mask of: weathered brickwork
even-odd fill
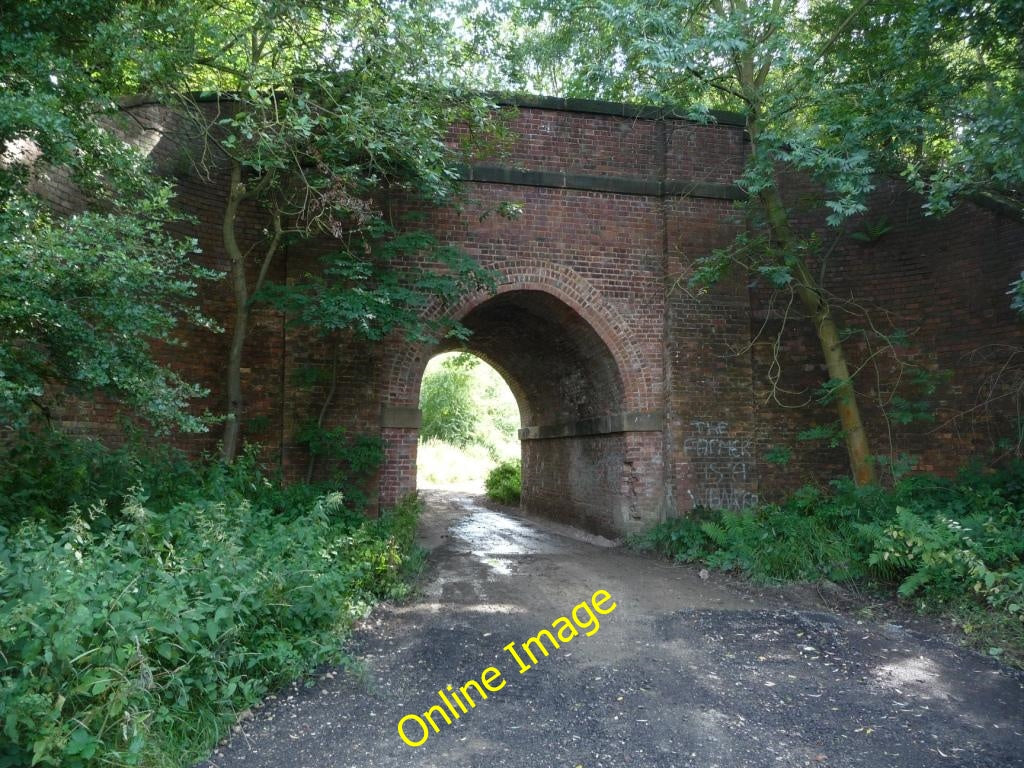
[[[688,286],[695,259],[729,243],[737,231],[733,209],[727,202],[680,200],[670,205],[669,310],[666,319],[666,343],[670,358],[669,414],[666,455],[672,463],[670,511],[683,512],[697,505],[740,508],[758,499],[757,457],[752,448],[755,424],[751,388],[752,364],[749,348],[749,298],[744,280],[725,281],[703,295]]]
[[[785,187],[790,203],[799,211],[803,232],[817,231],[829,253],[826,288],[840,301],[852,298],[852,304],[837,315],[847,328],[867,327],[869,322],[880,330],[903,329],[909,342],[896,350],[899,360],[947,376],[930,397],[914,384],[912,371],[898,365],[893,353],[875,339],[869,348],[855,335],[846,346],[855,367],[864,366],[857,390],[874,453],[898,461],[901,455],[914,456],[917,469],[950,474],[969,457],[999,457],[993,450],[1001,440],[1019,440],[1019,404],[1009,388],[1013,381],[1012,355],[1024,346],[1024,326],[1011,310],[1006,292],[1011,281],[1024,270],[1024,229],[1019,222],[974,204],[965,204],[940,221],[924,217],[919,198],[894,182],[881,183],[870,199],[870,211],[848,223],[842,236],[821,226],[825,211],[801,207],[802,201],[814,198],[812,187],[799,179],[788,178]],[[794,450],[794,459],[782,465],[763,464],[762,485],[772,496],[803,482],[816,482],[848,472],[845,451],[826,442],[797,440],[800,431],[835,422],[831,407],[782,407],[805,403],[826,378],[816,338],[797,308],[785,328],[781,358],[801,362],[784,366],[776,388],[768,378],[773,356],[770,343],[781,323],[781,312],[768,310],[769,292],[761,285],[752,290],[752,335],[764,325],[765,335],[753,345],[759,453],[784,445]],[[935,419],[904,425],[886,419],[878,403],[888,401],[893,392],[908,399],[925,399],[934,409]],[[847,232],[882,233],[867,243],[849,237]],[[1005,363],[1011,363],[1000,384],[996,380]]]
[[[652,120],[637,120],[598,114],[587,114],[545,109],[519,109],[513,123],[516,139],[501,157],[502,164],[516,168],[532,170],[557,170],[569,173],[617,176],[657,177],[662,170],[661,157],[659,150],[660,124]]]
[[[525,508],[609,534],[635,530],[701,505],[740,508],[806,481],[844,473],[843,450],[796,441],[801,430],[833,419],[828,408],[793,409],[825,380],[815,339],[798,310],[792,312],[781,340],[783,366],[775,388],[772,337],[784,315],[765,287],[740,275],[704,292],[687,285],[697,259],[729,243],[743,225],[735,206],[745,150],[743,128],[734,118],[704,125],[619,105],[528,101],[510,118],[515,140],[499,155],[468,168],[460,208],[426,211],[424,225],[446,242],[457,244],[498,275],[496,292],[467,296],[448,312],[474,332],[464,347],[496,366],[509,383],[521,409]],[[940,417],[934,425],[902,427],[885,423],[878,408],[865,408],[871,434],[886,436],[878,451],[904,452],[920,455],[922,468],[946,472],[992,444],[994,425],[1008,420],[975,405],[1007,345],[1024,345],[1022,325],[1008,309],[1006,287],[1024,265],[1024,226],[970,204],[938,223],[921,216],[919,202],[892,183],[880,186],[868,214],[847,226],[847,233],[887,217],[891,228],[874,242],[864,244],[819,227],[822,211],[799,209],[808,186],[792,178],[785,187],[806,229],[818,228],[829,249],[828,290],[873,308],[871,317],[915,331],[905,355],[929,367],[955,372],[936,398]],[[244,439],[261,444],[264,457],[291,479],[305,478],[309,458],[299,432],[323,412],[324,425],[382,437],[386,456],[370,498],[386,506],[414,489],[420,379],[430,357],[455,345],[422,346],[396,339],[376,345],[348,341],[335,348],[271,310],[258,309],[246,350]],[[213,390],[203,407],[220,412],[228,335],[193,331],[183,334],[184,346],[160,351],[179,370]],[[179,201],[197,220],[181,230],[199,239],[204,264],[226,270],[220,239],[223,188],[187,176],[179,179]],[[80,403],[65,416],[78,429],[117,438],[111,403]],[[293,280],[316,267],[318,251],[309,246],[290,250],[278,262],[272,279]],[[883,393],[897,373],[890,360],[852,342],[852,359],[877,363]],[[203,287],[203,306],[217,318],[230,317],[226,283]],[[243,211],[247,245],[264,237],[259,211]],[[214,450],[217,431],[178,441],[193,452]],[[782,444],[795,450],[793,459],[781,468],[764,457]],[[520,203],[523,216],[512,222],[493,213],[506,200]],[[866,384],[868,402],[880,388]]]

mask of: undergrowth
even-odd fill
[[[1024,467],[1020,463],[994,473],[968,468],[952,481],[925,474],[903,478],[893,489],[859,488],[845,480],[836,481],[827,489],[805,486],[781,504],[764,504],[755,509],[736,511],[700,509],[687,517],[669,520],[632,541],[637,548],[655,550],[681,561],[702,563],[712,568],[739,571],[758,581],[814,581],[857,582],[892,590],[921,610],[940,613],[952,619],[980,645],[1019,664],[1024,660]]]
[[[342,661],[341,641],[348,627],[376,601],[405,594],[419,506],[412,497],[378,520],[368,520],[346,508],[343,496],[302,487],[283,489],[266,480],[250,455],[232,467],[191,465],[168,453],[151,463],[138,455],[110,454],[92,444],[67,447],[45,467],[25,467],[8,454],[6,467],[30,484],[71,474],[62,486],[21,487],[5,473],[3,482],[22,506],[5,499],[0,526],[0,766],[47,765],[73,768],[106,765],[180,766],[202,758],[237,718],[268,692],[311,671],[319,663]]]
[[[497,502],[511,505],[519,503],[521,498],[521,461],[517,459],[510,459],[500,463],[491,470],[487,476],[484,483],[487,496]]]
[[[129,495],[141,491],[147,498],[148,508],[164,512],[187,497],[218,498],[234,501],[245,499],[283,514],[308,507],[318,496],[341,491],[347,502],[334,512],[361,519],[362,496],[347,478],[335,478],[328,482],[284,485],[260,466],[254,446],[248,446],[229,468],[218,461],[191,461],[179,450],[135,435],[121,448],[109,449],[93,438],[71,438],[52,429],[18,433],[0,455],[0,521],[7,525],[29,519],[41,521],[48,525],[60,525],[70,509],[93,509],[94,526],[105,526],[117,517]]]

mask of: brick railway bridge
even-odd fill
[[[833,421],[830,410],[784,408],[767,396],[774,373],[772,338],[782,320],[766,288],[742,276],[699,296],[686,287],[695,259],[731,242],[739,225],[735,209],[746,146],[741,118],[723,113],[706,125],[645,108],[607,103],[523,98],[511,126],[518,139],[500,162],[465,169],[466,199],[461,209],[428,211],[427,227],[501,275],[496,294],[468,296],[454,314],[473,332],[465,347],[501,371],[516,397],[522,418],[523,502],[525,509],[614,535],[632,531],[700,505],[736,508],[808,480],[846,472],[843,449],[799,442],[795,435],[812,424]],[[967,204],[939,223],[922,218],[919,201],[897,184],[882,180],[871,202],[870,221],[884,216],[891,229],[870,245],[841,235],[831,247],[831,292],[875,301],[915,331],[913,351],[931,366],[955,372],[939,408],[954,414],[975,405],[978,386],[998,363],[967,354],[978,346],[1000,343],[1024,345],[1022,326],[1007,306],[1006,288],[1024,266],[1024,228],[1019,221]],[[386,505],[415,489],[419,386],[428,359],[449,346],[428,347],[396,341],[374,346],[352,344],[342,351],[337,391],[327,422],[384,438],[386,458],[374,485],[378,501]],[[333,354],[290,328],[280,314],[260,309],[246,351],[247,438],[269,447],[288,474],[300,477],[308,456],[295,435],[323,399],[323,393],[294,386],[295,372],[307,365],[327,365]],[[923,468],[945,471],[985,445],[999,419],[974,419],[939,430],[895,428],[897,450],[918,454]],[[786,364],[779,384],[801,401],[826,378],[809,324],[794,319],[781,339]],[[195,232],[211,265],[224,265],[218,238],[221,203],[198,179],[180,179],[179,197],[200,222]],[[214,391],[211,407],[219,408],[222,373],[211,361],[223,360],[227,336],[192,335],[188,359],[175,362]],[[822,213],[802,203],[807,186],[795,180],[786,192],[808,227],[820,227]],[[314,254],[289,252],[275,278],[280,281],[314,267]],[[509,199],[521,203],[523,215],[515,221],[480,214]],[[887,435],[891,428],[869,404],[865,417],[875,435]],[[779,444],[792,448],[794,457],[783,467],[764,460]],[[216,433],[192,445],[209,449]],[[210,293],[204,300],[213,305],[227,297]]]
[[[683,253],[698,254],[729,242],[736,232],[726,223],[741,192],[734,184],[744,164],[744,128],[740,117],[722,114],[714,125],[663,119],[653,111],[599,103],[540,100],[520,103],[514,130],[520,138],[502,165],[474,166],[465,172],[468,204],[460,215],[442,211],[432,217],[433,230],[500,274],[497,293],[470,297],[455,313],[473,334],[463,347],[491,364],[505,377],[519,404],[522,422],[523,502],[525,509],[614,534],[651,524],[679,504],[717,502],[736,506],[756,498],[757,482],[749,419],[738,425],[727,404],[713,411],[687,403],[695,387],[729,388],[730,371],[688,370],[697,361],[681,342],[712,333],[728,333],[727,323],[744,316],[745,296],[726,292],[703,305],[672,286],[684,273]],[[379,380],[383,436],[388,450],[381,485],[382,501],[389,502],[414,488],[419,386],[425,364],[436,350],[397,344],[387,351]],[[523,214],[516,221],[478,215],[506,199],[521,203]],[[708,459],[717,477],[694,476],[690,464]],[[745,390],[736,406],[750,411],[749,364]],[[702,430],[700,447],[683,448],[693,429]]]

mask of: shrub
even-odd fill
[[[727,570],[739,570],[760,581],[829,579],[839,581],[866,576],[869,544],[855,526],[858,521],[871,516],[871,506],[864,503],[863,493],[859,504],[847,496],[837,499],[812,488],[804,488],[782,505],[765,504],[755,510],[733,511],[702,509],[692,516],[669,521],[655,528],[636,542],[640,547],[657,549],[682,561],[701,561],[711,567]]]
[[[868,562],[878,570],[900,580],[898,590],[902,597],[920,596],[934,603],[960,599],[972,593],[994,609],[1024,620],[1024,506],[1019,489],[1020,472],[1011,470],[1000,475],[1006,482],[1001,486],[982,481],[975,475],[962,478],[953,488],[954,495],[942,506],[897,506],[893,520],[864,527],[864,532],[871,537],[873,546]]]
[[[101,507],[113,510],[120,510],[131,487],[144,489],[151,505],[163,510],[180,500],[183,492],[202,483],[200,468],[188,462],[182,453],[166,446],[147,446],[144,459],[140,447],[133,442],[117,450],[110,450],[94,439],[70,437],[49,428],[19,432],[0,455],[0,522],[10,523],[29,518],[61,525],[70,508],[86,509]],[[102,520],[94,520],[94,524],[105,526]]]
[[[304,425],[298,432],[295,439],[297,444],[306,446],[310,454],[310,463],[306,480],[311,480],[318,462],[322,462],[330,467],[327,480],[317,484],[322,488],[328,488],[342,492],[346,498],[348,507],[357,511],[365,510],[367,502],[365,488],[384,460],[384,444],[380,437],[362,434],[351,435],[342,427],[324,428],[313,422]]]
[[[509,504],[518,504],[521,497],[521,463],[519,459],[503,461],[490,471],[485,480],[485,489],[488,497],[500,503]]]
[[[37,501],[46,513],[0,519],[0,722],[0,766],[46,765],[76,768],[111,764],[157,766],[188,764],[202,757],[243,711],[272,689],[307,673],[319,663],[341,660],[340,640],[350,624],[376,601],[404,595],[419,506],[413,497],[376,521],[351,514],[338,493],[313,497],[309,488],[280,489],[261,475],[251,452],[229,468],[219,464],[182,471],[177,503],[169,495],[153,500],[141,489],[118,491],[117,478],[150,476],[154,470],[136,456],[131,462],[90,445],[85,455],[101,467],[112,467],[109,477],[84,478],[70,496],[93,503],[63,511],[45,506],[68,501],[66,491],[40,491]],[[81,457],[74,446],[52,465],[73,468]]]

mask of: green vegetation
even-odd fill
[[[429,363],[421,385],[420,405],[423,415],[421,434],[425,440],[436,439],[458,447],[477,445],[484,447],[492,456],[499,456],[515,440],[519,422],[518,409],[514,397],[502,377],[490,366],[469,353],[447,353],[436,357]]]
[[[188,320],[211,328],[214,324],[197,311],[197,285],[215,275],[192,264],[195,240],[170,236],[166,226],[182,219],[173,209],[171,183],[157,175],[143,154],[109,130],[116,108],[107,93],[128,93],[132,90],[117,59],[126,44],[112,19],[123,5],[115,0],[82,0],[78,2],[18,3],[0,13],[0,47],[5,63],[0,88],[0,246],[0,424],[21,426],[49,411],[62,394],[103,394],[125,403],[132,414],[160,427],[203,430],[205,421],[186,411],[188,400],[204,392],[152,358],[152,340],[171,342],[177,324]],[[48,167],[56,183],[74,184],[81,195],[77,216],[56,215],[37,188],[30,185],[34,165]]]
[[[261,302],[273,303],[328,346],[353,336],[373,342],[395,332],[423,342],[453,333],[451,322],[424,320],[424,310],[490,284],[490,277],[465,255],[395,219],[388,195],[440,204],[450,200],[458,183],[453,164],[490,137],[490,104],[465,88],[461,76],[469,46],[432,3],[192,2],[149,3],[132,0],[44,0],[13,5],[0,14],[0,47],[6,64],[0,87],[0,590],[0,765],[180,765],[198,759],[260,695],[328,660],[338,660],[345,627],[376,600],[403,594],[417,510],[412,500],[378,522],[360,517],[359,487],[380,463],[381,443],[325,425],[338,363],[333,364],[324,400],[302,419],[297,439],[311,454],[306,480],[323,475],[325,463],[340,469],[328,482],[283,487],[265,476],[240,435],[247,418],[240,374],[252,310]],[[197,414],[189,402],[206,392],[163,364],[153,352],[175,343],[185,323],[233,335],[223,362],[224,404],[221,414]],[[175,208],[173,174],[221,186],[226,275],[196,266],[197,241],[180,235],[193,224]],[[68,397],[110,399],[123,406],[124,428],[139,430],[130,446],[116,450],[49,431],[48,417]],[[170,429],[201,431],[219,420],[224,423],[223,463],[195,462],[156,445],[153,437]],[[286,248],[325,234],[335,239],[318,272],[274,286],[272,264]],[[234,302],[211,319],[198,310],[202,281],[228,280]],[[466,126],[465,142],[453,147],[442,139],[456,121]],[[266,219],[241,225],[244,209]]]
[[[959,624],[981,644],[1024,664],[1024,463],[995,473],[967,469],[952,481],[925,474],[903,478],[893,489],[859,488],[848,480],[836,481],[829,490],[806,486],[784,502],[741,512],[698,509],[692,516],[666,521],[633,542],[641,548],[656,550],[681,561],[703,563],[712,568],[738,570],[760,581],[823,580],[860,583],[891,590],[920,609],[959,618]]]
[[[492,469],[485,479],[485,489],[488,497],[501,503],[508,504],[518,504],[521,497],[521,462],[518,458],[502,462]]]
[[[478,358],[466,354],[444,355],[432,369],[425,372],[421,385],[420,404],[422,415],[421,437],[426,440],[435,439],[460,447],[481,443],[480,424],[483,414],[483,407],[474,397],[474,386],[479,378],[476,374],[481,370]]]
[[[241,369],[254,304],[268,296],[267,276],[286,248],[308,239],[331,237],[334,247],[322,256],[323,278],[305,273],[276,287],[276,297],[296,318],[325,332],[342,331],[376,341],[396,328],[418,337],[428,332],[423,310],[431,301],[443,308],[451,297],[487,286],[487,278],[461,250],[438,243],[386,202],[397,195],[440,206],[454,197],[463,151],[487,142],[490,102],[469,92],[461,77],[473,52],[433,3],[366,2],[324,3],[319,0],[230,0],[226,2],[173,2],[160,13],[156,30],[142,29],[140,38],[161,48],[170,61],[153,79],[159,101],[178,118],[178,134],[200,144],[188,161],[224,193],[222,244],[229,266],[227,278],[233,300],[230,347],[225,359],[223,459],[232,462],[240,449],[245,405]],[[262,212],[262,240],[254,247],[244,242],[253,227],[237,214],[246,208]],[[444,141],[451,124],[465,125],[464,142],[453,145]],[[165,29],[180,27],[184,32],[168,40]],[[205,173],[211,160],[220,173]]]
[[[514,397],[499,373],[476,357],[467,353],[448,353],[432,358],[422,380],[420,405],[423,415],[418,463],[419,484],[426,486],[480,488],[488,472],[496,463],[518,457],[520,449],[516,433],[519,425],[518,407]]]
[[[78,767],[106,765],[179,766],[202,758],[242,712],[276,687],[310,672],[318,663],[343,661],[342,641],[348,627],[378,600],[404,596],[408,569],[416,563],[413,541],[419,504],[411,498],[377,521],[353,513],[341,495],[301,485],[282,490],[261,473],[250,451],[233,464],[188,464],[169,450],[152,462],[129,450],[109,452],[92,443],[64,442],[51,436],[43,448],[5,457],[14,474],[3,476],[5,500],[0,525],[0,711],[4,711],[0,766],[43,765]]]

